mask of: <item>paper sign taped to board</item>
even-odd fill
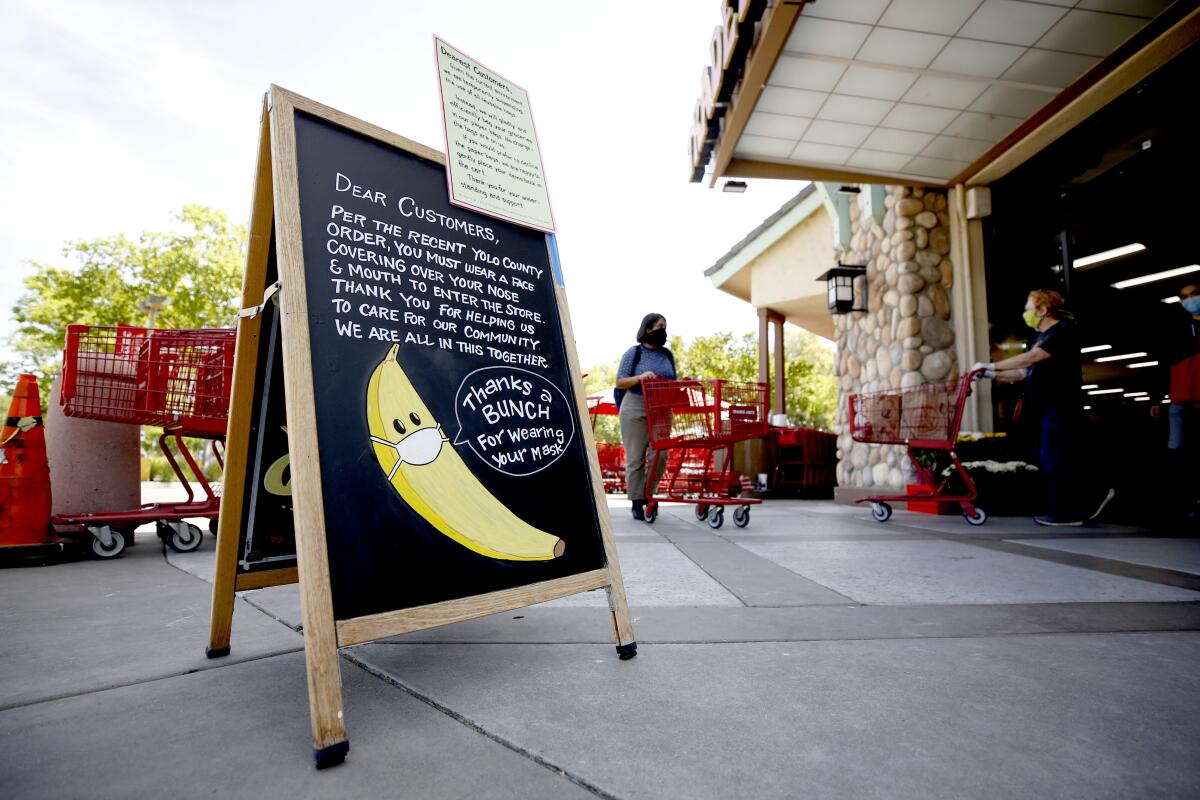
[[[435,36],[435,48],[447,153],[447,172],[450,203],[546,232],[553,232],[555,227],[535,128],[526,91],[488,69]]]

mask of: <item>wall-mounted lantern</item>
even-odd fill
[[[827,281],[827,304],[830,311],[835,314],[843,314],[851,312],[867,312],[865,285],[861,293],[863,306],[855,306],[855,280],[862,276],[865,284],[866,267],[862,266],[846,265],[838,262],[837,266],[818,276],[817,280]]]

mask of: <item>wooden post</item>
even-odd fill
[[[758,381],[762,383],[769,383],[769,319],[770,311],[766,308],[758,308],[759,327],[758,336]]]
[[[239,317],[233,371],[223,482],[225,487],[237,486],[240,490],[223,492],[216,547],[209,638],[206,654],[211,659],[229,654],[236,586],[239,537],[244,498],[240,488],[245,483],[253,392],[262,317]],[[265,288],[265,278],[273,229],[272,177],[270,143],[270,118],[268,100],[264,98],[246,263],[242,294],[242,308],[249,308],[260,304]]]
[[[621,659],[626,660],[636,656],[637,649],[615,545],[612,526],[592,429],[590,425],[579,425],[585,442],[594,497],[602,538],[609,583],[606,589],[617,642],[616,648]],[[569,372],[573,377],[572,381],[578,418],[582,421],[589,418],[582,381],[574,377],[582,374],[575,346],[575,339],[562,279],[561,265],[554,235],[550,233],[547,237],[548,250],[555,279],[555,293],[563,329]]]
[[[775,413],[782,414],[786,413],[785,386],[785,377],[784,318],[777,314],[772,314],[772,320],[775,332],[775,371],[774,400],[773,405]]]
[[[314,756],[318,769],[342,762],[349,748],[343,717],[342,688],[325,537],[324,507],[316,431],[301,410],[315,406],[299,201],[298,173],[293,104],[289,94],[273,86],[271,90],[271,149],[274,172],[274,193],[279,203],[276,216],[278,234],[276,243],[281,287],[281,317],[293,506],[299,573],[302,577],[301,604]]]

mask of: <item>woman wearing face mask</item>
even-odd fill
[[[1035,517],[1035,523],[1048,526],[1076,526],[1084,524],[1076,486],[1078,475],[1075,459],[1078,452],[1078,437],[1082,426],[1081,401],[1081,361],[1076,329],[1062,295],[1058,291],[1040,289],[1029,293],[1023,316],[1025,323],[1039,334],[1026,352],[994,363],[978,363],[972,368],[985,370],[984,376],[1006,382],[1026,381],[1025,414],[1038,433],[1040,467],[1046,481],[1051,514]],[[1096,517],[1112,495],[1112,490],[1089,519]]]
[[[664,346],[667,340],[666,321],[662,314],[650,313],[643,318],[636,339],[638,343],[625,352],[618,367],[614,394],[619,410],[619,420],[622,442],[625,450],[627,491],[632,503],[632,511],[635,519],[643,520],[645,505],[646,467],[648,459],[653,459],[653,451],[648,451],[649,435],[642,385],[646,381],[677,378],[673,354]],[[661,476],[666,460],[661,458],[653,480]]]

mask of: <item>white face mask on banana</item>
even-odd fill
[[[441,433],[440,424],[435,427],[419,429],[404,437],[398,442],[394,442],[374,436],[370,437],[372,441],[392,447],[396,450],[398,459],[392,470],[393,474],[401,464],[408,464],[418,466],[429,464],[437,458],[446,439]]]

